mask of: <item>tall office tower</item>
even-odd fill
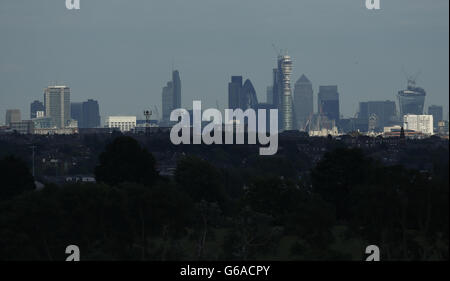
[[[181,82],[180,75],[178,70],[176,70],[172,72],[173,92],[174,97],[173,100],[173,109],[176,109],[181,108]]]
[[[433,126],[434,128],[438,128],[438,123],[443,120],[443,106],[433,105],[432,105],[428,107],[428,114],[433,116]]]
[[[37,114],[38,111],[45,111],[45,108],[43,103],[37,100],[35,100],[35,101],[31,103],[30,108],[30,118],[33,119],[38,117]]]
[[[295,84],[294,93],[294,100],[297,126],[299,130],[304,131],[306,130],[306,125],[308,120],[312,117],[313,113],[313,91],[312,84],[308,78],[304,75],[302,75]]]
[[[408,79],[407,89],[399,91],[397,96],[398,98],[399,104],[400,116],[402,117],[407,114],[422,115],[423,113],[424,104],[426,93],[424,89],[416,86],[416,82],[412,79]]]
[[[70,98],[70,88],[66,86],[48,86],[44,91],[44,101],[46,116],[52,118],[54,123],[57,128],[64,128],[69,125],[71,119],[71,115]]]
[[[330,120],[334,120],[338,123],[340,118],[339,103],[339,95],[338,90],[336,84],[331,86],[320,86],[318,96],[318,113],[326,116]]]
[[[5,120],[6,122],[6,126],[10,126],[12,124],[10,123],[21,122],[21,113],[19,109],[11,109],[6,111],[6,116]]]
[[[80,128],[84,128],[83,111],[83,103],[79,102],[75,102],[71,103],[71,119],[78,121],[78,127]]]
[[[278,56],[278,60],[280,67],[279,72],[281,73],[282,91],[281,103],[279,105],[279,109],[281,109],[281,125],[283,130],[293,130],[294,128],[293,108],[292,93],[290,84],[290,80],[292,72],[292,61],[290,55]]]
[[[169,81],[165,87],[163,87],[162,96],[162,109],[163,121],[165,122],[169,122],[171,113],[174,108],[173,107],[174,102],[173,87],[173,81]]]
[[[162,97],[162,109],[163,119],[162,117],[163,122],[170,122],[170,116],[171,112],[175,109],[181,108],[181,83],[180,76],[179,72],[176,70],[172,72],[172,80],[168,82],[164,88],[163,86]]]
[[[81,128],[95,128],[100,127],[100,117],[99,106],[98,101],[92,99],[88,99],[88,100],[82,103],[82,119],[83,123],[82,126],[78,126]]]
[[[235,109],[239,108],[245,111],[246,109],[250,108],[257,109],[258,102],[255,89],[254,89],[253,85],[249,79],[246,80],[244,84],[242,84],[243,78],[242,76],[232,76],[231,81],[228,85],[228,103],[230,109]]]
[[[266,89],[266,104],[273,104],[273,86],[268,86]]]
[[[242,87],[241,92],[239,107],[240,108],[245,111],[245,110],[250,108],[257,109],[258,103],[258,102],[255,89],[254,89],[253,85],[249,79],[247,79]]]
[[[370,119],[375,120],[373,125],[374,131],[383,131],[384,127],[392,126],[396,121],[397,111],[395,102],[387,100],[385,101],[377,101],[359,102],[359,109],[358,118],[360,123],[364,123],[367,130],[368,124]]]
[[[240,104],[241,96],[241,92],[243,84],[243,77],[241,76],[231,76],[231,81],[228,85],[228,108],[231,109],[235,109],[239,108]]]

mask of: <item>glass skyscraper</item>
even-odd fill
[[[286,55],[279,55],[277,58],[277,68],[273,70],[273,87],[272,85],[273,93],[273,104],[279,111],[279,126],[281,130],[293,130],[295,122],[294,118],[294,114],[292,94],[290,83],[291,76],[292,72],[292,61],[290,56]]]
[[[241,93],[242,88],[243,84],[243,77],[241,76],[231,76],[231,81],[228,85],[228,108],[231,109],[236,109],[240,107]]]
[[[397,96],[398,98],[399,104],[400,116],[402,117],[407,114],[422,115],[423,111],[426,94],[425,90],[423,88],[417,87],[414,80],[409,79],[408,82],[407,89],[399,91]]]
[[[163,124],[168,124],[170,120],[170,116],[171,112],[175,109],[181,108],[181,81],[179,72],[180,71],[176,70],[172,72],[172,80],[168,82],[166,86],[162,89],[162,118]]]
[[[294,93],[294,105],[296,116],[296,120],[297,126],[299,130],[304,131],[306,128],[307,121],[312,117],[313,113],[313,91],[312,84],[308,78],[304,75],[302,75],[295,84]]]
[[[332,85],[330,86],[320,86],[318,96],[318,113],[326,116],[330,120],[334,120],[339,123],[340,116],[339,101],[339,96],[338,89],[336,85]]]

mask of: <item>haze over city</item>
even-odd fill
[[[449,0],[188,0],[0,0],[0,265],[11,260],[19,267],[13,274],[24,270],[17,261],[115,261],[136,262],[131,271],[122,266],[87,266],[102,273],[125,269],[127,275],[141,273],[161,279],[241,279],[290,280],[311,269],[312,274],[353,272],[360,263],[395,260],[399,272],[416,274],[420,261],[448,261],[449,257]],[[351,261],[349,270],[333,269],[331,261]],[[56,269],[39,262],[38,267],[45,274]],[[370,268],[370,274],[379,273],[382,267]],[[413,272],[403,267],[413,260]]]
[[[64,84],[71,87],[71,101],[81,101],[91,98],[99,100],[102,118],[109,115],[142,115],[143,108],[157,106],[161,109],[161,90],[171,76],[172,68],[180,71],[182,83],[182,107],[191,108],[193,99],[200,99],[205,107],[227,107],[227,85],[232,75],[241,75],[252,80],[260,101],[266,101],[266,87],[272,84],[272,70],[276,65],[276,53],[272,46],[286,50],[293,60],[292,86],[303,73],[312,81],[316,101],[319,85],[339,85],[341,115],[347,118],[357,113],[359,101],[376,100],[396,100],[396,92],[406,87],[406,78],[402,68],[411,74],[421,71],[416,83],[427,91],[425,107],[435,104],[444,106],[444,116],[448,119],[448,101],[449,49],[448,0],[420,1],[381,1],[381,11],[366,11],[363,1],[318,1],[258,0],[236,1],[177,0],[127,1],[82,1],[80,11],[68,11],[62,1],[51,0],[35,1],[9,1],[0,2],[0,123],[4,123],[4,112],[11,107],[21,109],[23,117],[29,115],[29,104],[36,99],[42,100],[44,87],[55,84]]]

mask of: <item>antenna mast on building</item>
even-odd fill
[[[150,118],[152,114],[152,111],[150,110],[144,110],[144,115],[146,119],[145,130],[145,134],[148,135],[149,135],[150,131]]]

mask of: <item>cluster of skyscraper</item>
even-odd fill
[[[273,81],[272,86],[267,87],[267,103],[258,103],[254,89],[249,80],[242,86],[242,76],[233,76],[228,89],[229,108],[235,109],[240,108],[244,110],[251,107],[255,109],[260,108],[268,109],[273,108],[278,109],[279,116],[278,117],[280,130],[293,130],[308,131],[314,120],[321,120],[322,125],[327,120],[339,121],[339,95],[337,91],[337,86],[320,86],[318,97],[318,114],[323,117],[314,116],[313,103],[313,91],[312,84],[306,76],[302,74],[295,84],[294,95],[292,95],[291,83],[291,79],[293,64],[291,57],[287,55],[279,55],[277,58],[277,67],[273,69]],[[244,101],[251,101],[246,103]]]
[[[441,127],[448,132],[448,121],[443,121],[443,106],[432,105],[428,109],[428,117],[423,117],[424,105],[426,94],[425,90],[416,86],[414,79],[408,79],[407,88],[398,92],[398,109],[395,101],[368,101],[360,102],[357,115],[352,118],[342,118],[340,114],[340,96],[337,85],[322,85],[318,87],[317,102],[317,112],[314,112],[314,94],[312,82],[303,73],[296,82],[292,92],[291,87],[291,79],[293,64],[291,56],[279,54],[277,58],[277,67],[272,70],[273,76],[272,86],[267,87],[266,98],[266,103],[258,102],[257,94],[252,83],[249,79],[244,80],[242,76],[232,76],[228,86],[228,108],[246,110],[250,108],[255,109],[278,109],[278,126],[281,131],[294,130],[304,131],[312,135],[325,135],[351,132],[355,131],[366,132],[386,132],[386,128],[400,127],[423,128],[426,132],[441,131]],[[66,86],[50,86],[44,89],[44,102],[36,100],[30,106],[30,120],[21,120],[20,110],[6,110],[6,126],[13,130],[25,133],[73,133],[76,128],[100,128],[100,122],[99,105],[97,101],[90,99],[84,102],[77,102],[71,103],[71,89]],[[173,110],[181,107],[181,82],[179,70],[173,70],[171,79],[162,90],[162,117],[159,126],[166,127],[171,127],[170,115]],[[119,129],[123,131],[136,131],[148,126],[149,120],[137,120],[137,116],[109,116],[106,120],[106,127]],[[157,120],[151,120],[151,126],[157,126]],[[266,124],[269,124],[270,114],[266,114]]]
[[[6,113],[6,126],[10,127],[11,129],[20,133],[37,134],[60,133],[74,133],[79,128],[96,128],[100,126],[100,118],[98,102],[91,99],[85,102],[79,103],[70,103],[71,91],[69,87],[65,86],[50,86],[44,89],[44,102],[37,100],[33,101],[30,105],[30,120],[21,120],[20,110],[8,110]]]
[[[432,134],[436,132],[442,133],[442,127],[445,127],[445,123],[443,120],[443,107],[435,105],[429,106],[427,115],[424,114],[424,106],[426,94],[424,89],[417,86],[414,79],[409,78],[406,89],[398,91],[397,95],[398,101],[398,112],[395,101],[376,101],[360,102],[358,115],[356,119],[352,120],[350,129],[366,132],[385,132],[390,129],[402,127],[426,134]],[[446,126],[448,127],[448,121]]]
[[[423,115],[426,92],[421,88],[416,86],[413,79],[408,79],[407,89],[399,91],[397,96],[399,105],[397,110],[396,102],[388,100],[384,101],[368,101],[359,103],[359,113],[353,118],[342,118],[340,112],[340,96],[337,85],[327,85],[319,86],[317,97],[317,110],[315,114],[313,103],[314,98],[312,82],[303,74],[296,82],[293,96],[290,84],[293,63],[289,55],[278,55],[277,60],[277,67],[273,69],[273,81],[272,86],[267,87],[267,104],[258,103],[256,93],[249,79],[242,85],[242,76],[232,76],[231,81],[228,86],[228,100],[229,108],[246,110],[248,108],[277,108],[279,113],[279,130],[295,130],[306,131],[313,135],[323,135],[349,132],[353,131],[368,132],[383,132],[386,127],[395,126],[404,126],[406,115]],[[439,121],[443,120],[443,106],[429,106],[428,114],[433,116],[433,126],[436,131],[440,125]],[[428,119],[416,118],[417,120]]]

